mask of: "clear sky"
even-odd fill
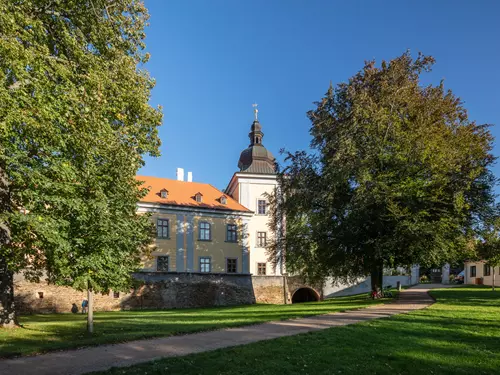
[[[146,67],[157,81],[152,97],[153,105],[161,104],[164,109],[164,123],[160,130],[162,157],[148,159],[140,174],[174,178],[177,166],[193,172],[194,180],[209,183],[221,189],[225,188],[236,169],[240,152],[249,145],[248,133],[253,118],[252,103],[259,103],[259,118],[265,134],[263,144],[277,156],[282,147],[292,150],[308,148],[310,123],[305,114],[325,93],[330,82],[341,83],[362,68],[364,60],[389,60],[409,49],[415,56],[419,51],[434,56],[437,62],[432,73],[425,76],[425,83],[438,83],[441,79],[464,101],[470,117],[480,123],[496,124],[491,131],[500,139],[500,0],[357,1],[281,0],[145,0],[151,16],[147,36],[147,48],[152,56]],[[500,177],[500,166],[495,166],[495,173]],[[494,154],[500,156],[500,147],[496,146]]]

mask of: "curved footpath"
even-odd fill
[[[166,357],[180,356],[266,340],[362,322],[373,319],[381,318],[425,308],[435,303],[428,293],[429,289],[447,287],[439,284],[419,285],[401,292],[399,299],[392,303],[372,306],[362,309],[291,320],[271,322],[261,324],[186,335],[135,341],[120,344],[104,345],[75,350],[56,352],[35,356],[4,360],[0,360],[0,374],[19,375],[23,374],[52,375],[74,375],[97,371],[101,371],[114,367],[122,367]]]

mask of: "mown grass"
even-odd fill
[[[257,374],[361,374],[500,374],[500,292],[493,292],[488,288],[467,288],[433,290],[432,295],[437,299],[437,303],[424,310],[349,326],[332,328],[323,331],[276,339],[243,346],[175,358],[166,359],[126,368],[114,369],[99,374],[107,375],[172,374],[234,375]]]
[[[382,301],[373,301],[365,295],[334,298],[322,302],[287,305],[276,305],[264,304],[229,307],[195,309],[100,312],[95,313],[95,331],[93,335],[86,334],[86,317],[80,314],[48,314],[24,316],[20,317],[21,328],[10,330],[0,330],[0,357],[8,357],[40,353],[55,350],[69,349],[103,344],[129,341],[139,339],[175,335],[238,326],[254,324],[268,321],[289,319],[360,308]]]

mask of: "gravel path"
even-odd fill
[[[373,306],[363,309],[284,321],[270,322],[261,324],[186,335],[135,341],[120,344],[104,345],[77,350],[56,352],[35,356],[4,360],[0,360],[0,374],[17,375],[26,374],[49,375],[75,375],[95,371],[100,371],[115,367],[124,367],[165,357],[180,356],[266,340],[362,322],[373,319],[381,318],[425,308],[431,305],[434,301],[427,293],[429,289],[446,287],[443,285],[426,284],[402,291],[398,300],[393,303]]]

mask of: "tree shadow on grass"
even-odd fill
[[[197,373],[202,369],[204,375],[217,374],[273,374],[277,373],[290,374],[300,373],[319,374],[345,373],[352,374],[419,374],[426,373],[449,374],[488,374],[497,373],[500,366],[500,342],[498,332],[495,337],[471,336],[469,332],[460,329],[450,330],[439,330],[445,319],[417,320],[386,319],[355,325],[328,329],[323,331],[282,338],[226,349],[192,355],[182,358],[171,358],[126,369],[117,369],[106,374],[160,374],[168,368],[168,374]]]
[[[355,300],[339,300],[334,302],[309,304],[296,304],[287,306],[277,305],[257,305],[229,307],[190,309],[158,310],[140,310],[109,312],[97,312],[94,317],[95,331],[94,335],[88,335],[85,330],[87,316],[79,314],[45,314],[32,315],[21,317],[25,327],[14,334],[8,336],[3,342],[0,334],[0,357],[7,357],[63,349],[79,348],[85,346],[121,342],[132,340],[184,334],[230,327],[236,327],[274,321],[298,318],[360,308],[372,305],[371,301],[364,305]]]

